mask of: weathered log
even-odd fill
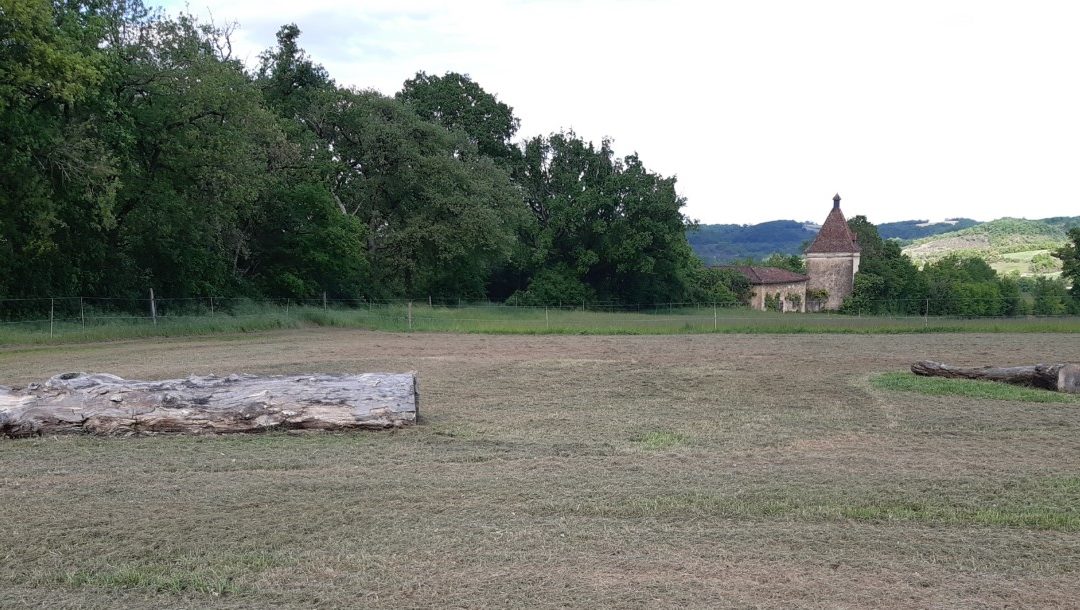
[[[275,429],[344,430],[358,428],[391,428],[416,423],[419,409],[418,386],[415,373],[371,373],[355,375],[323,374],[276,376],[230,375],[226,377],[200,376],[161,381],[134,381],[107,374],[65,373],[21,390],[0,386],[0,436],[17,437],[63,433],[86,433],[102,435],[177,433],[199,434],[253,432]]]
[[[918,361],[911,366],[911,371],[917,375],[993,381],[1070,393],[1080,393],[1080,364],[1038,364],[1030,366],[964,368],[931,361]]]

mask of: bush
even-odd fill
[[[690,286],[690,300],[695,303],[723,305],[727,306],[748,303],[751,292],[749,280],[736,270],[728,268],[706,267],[702,266],[692,271]]]
[[[1037,315],[1063,315],[1070,312],[1071,301],[1063,280],[1038,277],[1035,282],[1033,312]]]
[[[507,299],[506,304],[518,306],[547,306],[588,302],[595,301],[595,293],[592,288],[583,283],[569,268],[562,264],[552,269],[546,269],[539,272],[533,277],[526,291],[518,290]]]

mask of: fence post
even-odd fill
[[[214,304],[214,300],[213,296],[209,296],[210,303],[211,317],[213,317],[215,312]]]
[[[153,288],[150,288],[150,303],[151,315],[154,325],[157,325],[156,304],[155,300]]]
[[[286,316],[288,319],[289,315],[289,311],[290,299],[287,299],[286,302]]]
[[[428,297],[429,304],[429,308],[433,308],[432,299],[431,295],[429,293],[429,299]]]
[[[55,299],[50,297],[50,337],[53,337],[54,333],[54,317]]]
[[[323,291],[322,296],[322,303],[324,311],[327,309],[327,295],[326,291]]]
[[[408,301],[407,308],[408,330],[411,331],[413,327],[412,306],[412,301]]]
[[[717,330],[717,308],[715,302],[713,306],[714,320],[714,331]]]
[[[929,302],[929,298],[927,298],[926,301],[924,313],[924,329],[928,328],[928,322]]]
[[[79,300],[80,302],[80,316],[81,326],[85,326],[84,300],[81,296]]]
[[[547,306],[545,306],[545,328],[549,330],[550,328],[549,311]]]

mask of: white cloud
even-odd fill
[[[571,127],[588,139],[612,136],[621,155],[637,150],[648,167],[665,174],[677,174],[689,215],[707,222],[755,222],[780,218],[823,220],[834,192],[840,190],[847,215],[864,214],[876,222],[915,218],[1073,215],[1080,213],[1080,184],[1073,176],[1080,162],[1080,87],[1073,62],[1080,53],[1080,37],[1074,36],[1080,5],[1068,2],[816,2],[564,1],[442,2],[415,0],[348,2],[259,0],[212,0],[208,5],[217,20],[237,20],[242,27],[235,41],[238,53],[253,62],[281,24],[295,21],[304,32],[300,42],[340,83],[392,93],[418,70],[439,74],[449,70],[467,73],[512,106],[522,121],[522,137]],[[204,0],[190,9],[204,14]]]

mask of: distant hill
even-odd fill
[[[965,229],[980,224],[979,221],[967,218],[956,218],[932,223],[925,220],[913,220],[879,224],[877,227],[880,235],[885,239],[897,239],[905,242],[935,235]]]
[[[883,238],[900,240],[905,246],[904,252],[908,254],[919,264],[937,260],[951,253],[979,255],[1001,272],[1018,271],[1022,273],[1053,273],[1060,268],[1058,260],[1049,258],[1049,252],[1065,243],[1067,229],[1080,226],[1080,216],[1030,220],[1006,218],[982,223],[965,217],[932,223],[922,219],[880,224],[877,229]],[[747,258],[761,259],[773,254],[801,254],[804,247],[815,237],[820,226],[814,223],[789,220],[779,220],[752,225],[721,224],[703,225],[687,234],[688,240],[695,252],[708,264],[724,264]]]
[[[751,225],[723,224],[700,225],[699,229],[688,233],[688,241],[696,253],[708,264],[723,264],[747,258],[761,259],[775,253],[784,254],[801,254],[806,244],[815,238],[820,225],[810,222],[801,222],[790,220],[780,220]],[[974,226],[979,222],[966,218],[960,218],[932,224],[924,220],[913,220],[877,225],[882,238],[894,238],[906,241]]]
[[[821,226],[808,222],[800,222],[789,220],[777,220],[754,225],[720,224],[702,225],[696,230],[688,232],[687,237],[692,249],[708,264],[723,264],[748,257],[760,259],[775,253],[790,254],[801,253],[803,244],[813,239]]]
[[[916,240],[905,247],[904,251],[918,264],[932,262],[950,254],[975,255],[982,257],[1000,272],[1018,271],[1022,274],[1052,274],[1060,270],[1060,261],[1049,256],[1049,252],[1063,245],[1066,241],[1066,232],[1069,228],[1080,226],[1080,217],[1056,217],[1042,220],[1003,218],[962,229]]]

